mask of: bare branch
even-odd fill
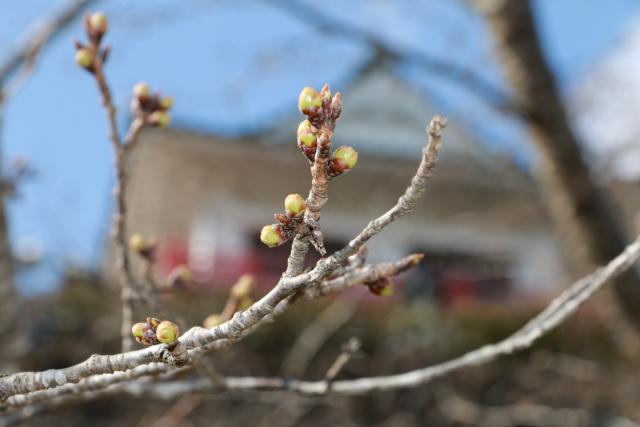
[[[343,347],[343,351],[327,371],[325,375],[325,380],[327,383],[327,390],[330,390],[331,384],[337,376],[351,359],[356,352],[360,349],[361,345],[360,340],[353,336]]]
[[[231,320],[210,329],[196,327],[192,328],[180,337],[176,345],[170,348],[166,345],[156,345],[144,349],[113,355],[94,355],[85,361],[71,367],[38,372],[26,372],[13,374],[0,378],[0,400],[5,400],[11,396],[57,387],[70,383],[77,383],[90,376],[128,370],[155,362],[161,362],[175,366],[181,366],[189,363],[189,350],[195,351],[223,339],[233,341],[241,338],[264,318],[275,312],[278,305],[302,289],[316,284],[329,275],[368,241],[394,220],[409,213],[414,209],[418,199],[424,192],[428,180],[436,163],[441,146],[442,131],[447,121],[439,116],[434,116],[428,128],[429,144],[425,147],[419,167],[404,195],[400,197],[396,205],[378,218],[372,221],[346,247],[327,258],[321,259],[311,271],[291,278],[283,277],[271,291],[245,311],[236,313]]]
[[[377,390],[388,390],[418,386],[463,368],[485,364],[505,355],[511,354],[531,347],[535,342],[561,324],[598,290],[606,283],[632,266],[640,257],[640,235],[626,250],[604,267],[576,282],[563,294],[551,301],[548,307],[556,306],[558,301],[564,301],[562,309],[554,311],[550,316],[547,308],[522,328],[500,342],[484,346],[451,360],[427,367],[394,375],[362,378],[332,382],[331,393],[350,395],[366,393]],[[227,390],[285,390],[308,395],[321,395],[326,393],[327,387],[326,381],[301,381],[270,377],[227,377],[214,383],[209,379],[202,379],[166,382],[139,381],[121,384],[82,396],[87,399],[119,393],[125,393],[137,396],[150,396],[163,399],[168,399],[188,393],[217,392]],[[575,296],[570,299],[566,299],[567,292]]]
[[[58,387],[10,397],[4,402],[6,406],[17,407],[31,405],[52,399],[60,398],[72,394],[82,396],[90,392],[106,388],[112,385],[146,376],[154,376],[168,374],[174,375],[184,370],[160,363],[152,363],[125,371],[91,376],[83,379],[77,384],[68,384]],[[392,263],[383,263],[365,266],[350,272],[344,277],[324,281],[312,288],[306,288],[299,296],[298,300],[310,300],[338,293],[350,287],[355,286],[380,277],[396,275],[416,265],[416,256],[412,255]],[[210,381],[217,384],[222,384],[221,376],[214,372],[202,355],[211,350],[223,348],[231,344],[231,340],[222,339],[190,351],[190,359],[198,370],[205,370]],[[245,330],[243,337],[255,330],[258,326],[284,312],[290,305],[290,299],[284,299],[270,315],[264,318],[252,328]]]

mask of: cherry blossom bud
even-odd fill
[[[381,297],[388,297],[393,295],[394,291],[394,284],[390,277],[384,277],[376,281],[367,284],[371,293]]]
[[[156,329],[156,337],[160,343],[169,344],[169,345],[175,343],[180,334],[178,326],[174,323],[170,321],[167,320],[160,322]]]
[[[317,136],[314,128],[308,120],[305,120],[300,123],[297,131],[297,135],[298,143],[301,148],[303,146],[310,149],[315,148],[317,144]]]
[[[144,322],[140,323],[137,323],[133,325],[131,330],[134,337],[138,343],[145,345],[151,345],[158,344],[155,334],[155,330],[149,322]]]
[[[172,108],[174,104],[174,99],[171,97],[167,96],[160,98],[160,105],[162,109],[168,110]]]
[[[289,194],[285,199],[284,203],[285,209],[286,214],[291,217],[296,217],[301,215],[305,212],[306,208],[306,202],[304,198],[299,194]]]
[[[358,152],[351,147],[347,146],[340,146],[333,154],[331,160],[331,167],[334,172],[341,173],[346,172],[353,168],[356,164],[358,159]]]
[[[149,325],[154,329],[159,325],[160,321],[159,319],[152,317],[147,317],[146,320]]]
[[[305,87],[300,93],[299,97],[298,104],[299,109],[303,114],[312,116],[316,114],[322,106],[322,99],[316,90],[310,87]]]
[[[89,19],[89,26],[92,36],[99,39],[107,32],[108,28],[108,20],[106,16],[103,12],[96,12],[91,15]]]
[[[332,94],[328,85],[329,84],[325,84],[321,90],[320,95],[323,102],[330,102],[332,98]]]
[[[149,85],[145,82],[140,82],[133,86],[133,93],[134,97],[141,99],[145,99],[149,97],[150,95],[150,89]]]
[[[263,243],[269,247],[275,247],[280,245],[286,242],[286,237],[281,225],[277,224],[271,224],[263,227],[260,234],[260,239]]]
[[[254,276],[247,274],[241,276],[231,289],[230,293],[231,297],[239,300],[243,298],[248,297],[251,293],[255,285],[255,281]]]
[[[418,265],[421,262],[424,257],[424,253],[417,253],[411,255],[411,265],[414,266]]]
[[[147,242],[146,241],[142,235],[138,233],[135,233],[130,237],[129,242],[129,248],[137,252],[141,252],[145,250],[147,246]]]
[[[140,322],[133,325],[131,329],[132,335],[136,338],[142,338],[147,330],[150,329],[150,325],[147,323]]]
[[[170,115],[165,111],[155,111],[149,115],[148,120],[151,125],[159,127],[164,128],[168,127],[171,121]]]
[[[168,281],[171,286],[175,288],[179,288],[191,282],[192,278],[192,273],[190,268],[185,264],[181,264],[172,269],[168,276]]]
[[[85,48],[81,48],[76,51],[75,58],[76,64],[83,68],[87,69],[91,69],[94,65],[95,55],[93,51],[89,49]]]

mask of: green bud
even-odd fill
[[[255,280],[253,276],[249,274],[246,274],[241,276],[231,289],[230,293],[231,297],[239,300],[250,295],[255,285]]]
[[[356,165],[358,158],[358,152],[351,147],[347,146],[341,146],[334,152],[331,159],[333,168],[337,171],[341,172],[345,172],[351,169]]]
[[[187,264],[181,264],[172,269],[168,276],[167,280],[170,285],[174,288],[180,288],[190,283],[192,279],[192,274],[191,270]]]
[[[301,215],[305,212],[306,208],[306,203],[304,198],[299,194],[289,194],[285,199],[284,203],[285,209],[286,214],[291,217],[295,217]]]
[[[159,319],[152,317],[147,317],[146,320],[149,325],[154,329],[159,325],[160,321]]]
[[[135,233],[130,237],[129,242],[129,248],[137,252],[141,252],[145,250],[147,247],[147,243],[143,236],[139,233]]]
[[[174,323],[170,321],[167,320],[160,322],[156,329],[156,336],[159,342],[166,344],[171,344],[175,343],[180,333],[178,326]]]
[[[141,99],[146,98],[150,96],[150,89],[149,85],[145,82],[140,82],[133,86],[133,95],[138,98]]]
[[[271,224],[263,227],[260,234],[260,239],[263,243],[269,247],[275,247],[283,244],[286,240],[283,233],[282,228],[279,224]]]
[[[106,16],[103,12],[96,12],[91,15],[89,19],[89,26],[92,32],[99,37],[105,34],[108,29],[108,20]]]
[[[424,257],[424,253],[417,253],[411,255],[411,262],[412,266],[416,266],[417,265],[421,262]]]
[[[384,297],[389,297],[393,295],[394,293],[394,287],[393,283],[389,283],[380,290],[379,296]]]
[[[88,69],[92,67],[94,63],[95,56],[92,50],[85,48],[81,48],[76,51],[75,58],[76,64],[83,68]]]
[[[131,331],[137,342],[144,345],[153,345],[158,343],[158,342],[155,336],[155,332],[151,324],[142,322],[143,323],[137,323],[132,326]]]
[[[300,92],[298,103],[299,110],[304,114],[309,115],[313,115],[321,108],[322,104],[322,99],[316,90],[312,88],[307,86]]]
[[[171,119],[170,115],[165,111],[155,111],[149,115],[149,123],[153,125],[161,128],[165,128],[169,126]]]
[[[315,132],[314,134],[314,129],[309,120],[305,120],[300,123],[297,132],[297,136],[299,144],[309,148],[314,148],[317,144],[317,136]]]
[[[162,97],[160,101],[160,105],[163,109],[168,110],[172,108],[174,104],[174,100],[172,97],[166,96],[164,97]]]
[[[192,274],[191,270],[187,265],[183,264],[182,264],[177,267],[177,276],[184,282],[190,282],[192,278]]]
[[[391,297],[394,293],[394,284],[390,277],[386,277],[380,279],[375,282],[368,284],[369,290],[374,294],[381,297]]]
[[[131,329],[132,335],[137,338],[141,338],[145,335],[143,334],[151,327],[146,323],[141,322],[133,325]]]

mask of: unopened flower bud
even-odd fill
[[[225,321],[223,317],[219,314],[211,314],[205,319],[203,323],[203,327],[208,329],[212,328],[221,324]]]
[[[134,324],[131,329],[132,334],[138,343],[145,345],[153,345],[158,343],[155,335],[155,331],[152,325],[148,322],[143,322]],[[150,318],[146,319],[149,320]]]
[[[85,48],[81,48],[76,51],[75,58],[76,64],[86,69],[89,69],[94,65],[95,55],[92,50]]]
[[[378,296],[383,297],[388,297],[393,295],[394,291],[394,284],[390,277],[384,277],[374,282],[366,284],[369,288],[370,292]]]
[[[251,293],[254,287],[255,283],[254,276],[247,274],[241,276],[231,289],[230,293],[231,297],[239,300],[244,297],[248,297]]]
[[[170,321],[167,320],[160,322],[156,329],[156,337],[160,343],[169,344],[169,345],[175,343],[180,334],[178,326],[174,323]]]
[[[299,145],[309,148],[315,148],[317,144],[317,136],[312,125],[308,120],[303,120],[299,125],[297,132],[297,137]]]
[[[424,253],[417,253],[411,255],[411,262],[412,266],[416,266],[417,265],[421,262],[424,257]]]
[[[138,233],[132,234],[129,240],[129,248],[137,252],[141,252],[145,250],[147,246],[147,242],[146,241],[142,235]]]
[[[94,36],[99,38],[103,36],[107,32],[108,28],[108,20],[106,16],[103,12],[96,12],[91,15],[89,19],[89,26],[90,30]]]
[[[332,97],[332,94],[328,84],[325,84],[321,90],[320,95],[323,102],[330,102]]]
[[[145,82],[140,82],[133,86],[133,93],[134,97],[141,99],[149,98],[150,94],[150,89],[149,85]]]
[[[136,338],[141,338],[143,337],[145,332],[150,328],[150,324],[149,326],[148,323],[141,322],[133,325],[131,329],[132,335]]]
[[[284,232],[279,224],[271,224],[263,227],[260,234],[260,239],[263,243],[269,247],[275,247],[280,245],[284,243],[286,239]]]
[[[149,123],[155,126],[164,128],[170,125],[171,119],[169,114],[165,111],[155,111],[149,115]]]
[[[177,266],[169,273],[168,280],[169,283],[172,287],[177,288],[181,287],[189,283],[192,279],[192,274],[191,270],[188,265],[182,264]]]
[[[301,216],[306,210],[306,202],[304,198],[299,194],[289,194],[285,199],[284,203],[285,209],[286,214],[291,217]]]
[[[149,325],[154,329],[159,325],[160,321],[159,319],[152,317],[147,317],[146,320]]]
[[[163,109],[168,110],[172,108],[174,104],[174,99],[171,97],[167,96],[160,98],[160,105]]]
[[[300,93],[298,103],[299,110],[306,115],[313,115],[317,113],[322,106],[322,99],[316,90],[310,87],[305,87]]]
[[[347,146],[340,146],[333,154],[331,160],[331,168],[338,173],[342,173],[347,171],[351,169],[356,165],[358,158],[358,152],[351,147]]]

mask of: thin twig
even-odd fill
[[[523,327],[505,339],[497,343],[484,346],[453,359],[431,366],[395,375],[371,377],[367,377],[351,380],[333,381],[331,388],[331,393],[348,395],[361,394],[377,390],[388,390],[418,386],[464,368],[486,364],[502,356],[511,354],[529,348],[542,337],[561,324],[568,318],[603,285],[632,266],[640,257],[640,235],[625,251],[613,259],[610,263],[571,285],[570,290],[577,294],[575,298],[566,302],[563,309],[555,312],[555,316],[548,316],[545,309],[528,324],[536,323],[536,328]],[[103,389],[83,394],[81,399],[91,399],[124,392],[133,396],[150,396],[163,399],[169,399],[188,393],[220,392],[226,390],[283,390],[310,395],[321,395],[326,393],[327,388],[326,381],[304,381],[290,380],[274,377],[225,377],[222,386],[213,383],[208,379],[201,379],[166,382],[137,381],[115,385],[107,389]],[[565,298],[563,294],[550,302],[549,306],[554,306],[557,300]],[[575,289],[584,289],[576,293]]]
[[[286,376],[303,376],[311,362],[316,355],[330,337],[343,326],[352,319],[357,310],[359,305],[359,301],[353,302],[346,302],[341,299],[335,299],[329,306],[298,334],[296,341],[292,344],[281,366],[282,374]]]
[[[19,407],[30,405],[56,398],[64,397],[69,394],[82,395],[123,382],[150,376],[167,375],[172,376],[184,370],[184,368],[175,368],[162,363],[153,363],[146,365],[142,365],[126,371],[90,376],[75,384],[66,384],[58,387],[12,396],[3,402],[6,406]],[[305,289],[298,300],[311,300],[338,293],[350,287],[355,286],[382,276],[390,276],[399,274],[415,264],[415,254],[393,263],[383,263],[365,266],[349,273],[345,276],[325,281],[312,288]],[[219,340],[211,344],[190,351],[190,359],[198,370],[205,372],[210,381],[217,384],[223,384],[222,378],[209,364],[205,354],[212,349],[221,349],[231,344],[232,340]],[[260,325],[285,312],[290,305],[290,299],[284,299],[269,316],[262,319],[260,323],[245,331],[244,337],[252,332]]]
[[[361,343],[359,339],[353,336],[343,347],[343,349],[341,353],[327,371],[325,375],[325,381],[327,384],[327,393],[330,389],[332,383],[337,376],[351,359],[356,352],[360,349]]]
[[[330,256],[319,261],[311,271],[291,278],[282,277],[272,290],[246,310],[235,314],[233,318],[222,324],[209,329],[198,327],[192,328],[179,338],[176,346],[156,345],[144,349],[113,355],[94,355],[85,361],[71,367],[38,372],[26,372],[13,374],[0,378],[0,400],[4,400],[11,396],[57,387],[70,383],[77,383],[83,379],[94,375],[124,371],[154,362],[162,362],[172,365],[182,366],[189,363],[189,350],[195,351],[199,348],[213,345],[217,341],[224,339],[233,341],[241,338],[264,318],[274,312],[279,304],[302,289],[315,285],[328,276],[352,255],[356,253],[370,239],[382,231],[382,229],[397,219],[413,211],[420,196],[424,193],[427,182],[435,166],[442,143],[442,131],[447,121],[439,116],[434,116],[428,128],[429,144],[425,147],[418,169],[409,186],[394,207],[367,225],[346,247]]]
[[[104,73],[104,62],[98,54],[95,59],[95,67],[94,76],[100,92],[104,109],[107,113],[109,132],[109,139],[113,148],[116,173],[116,182],[113,192],[116,202],[116,211],[113,217],[113,227],[112,231],[117,269],[120,277],[122,316],[121,326],[122,352],[131,351],[134,342],[130,329],[134,322],[134,301],[141,299],[141,295],[132,272],[127,243],[127,206],[128,168],[129,156],[137,141],[140,133],[145,124],[143,119],[137,117],[131,123],[123,143],[121,139],[117,122],[117,109],[113,102],[111,91]]]

